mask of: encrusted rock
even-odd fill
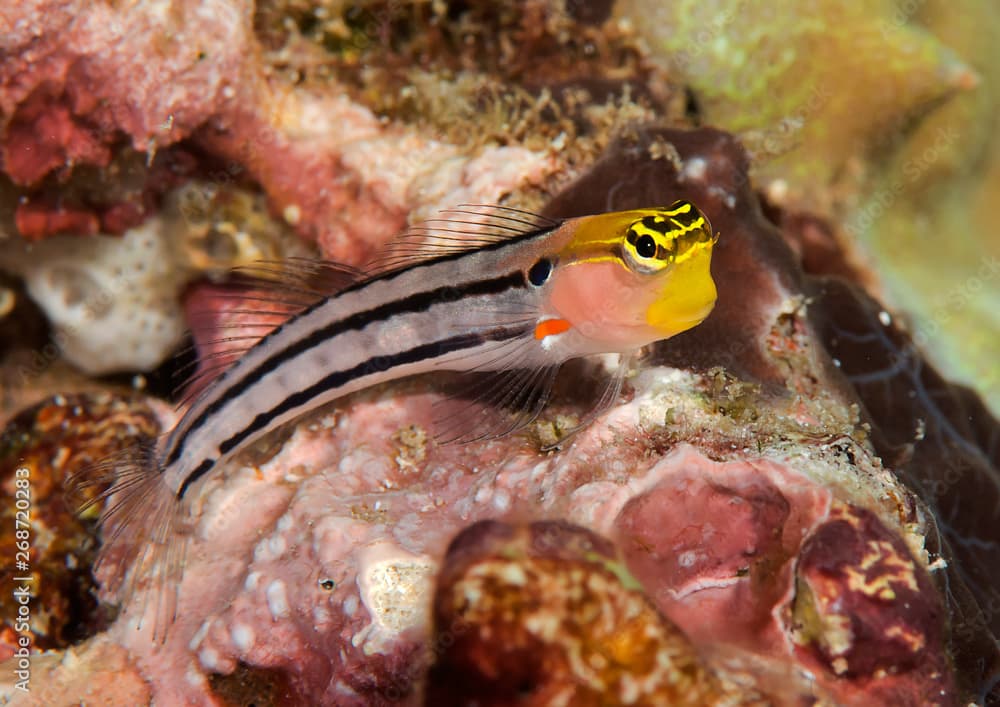
[[[451,543],[439,576],[434,601],[434,632],[430,641],[437,657],[427,679],[425,704],[536,705],[570,704],[577,705],[730,705],[759,703],[755,695],[723,688],[682,633],[658,613],[618,559],[611,543],[581,528],[558,522],[538,522],[524,527],[486,521],[468,528]]]

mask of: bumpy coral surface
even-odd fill
[[[35,239],[54,233],[119,232],[138,222],[159,203],[168,187],[191,177],[190,154],[182,149],[167,155],[160,169],[144,170],[121,160],[122,140],[152,156],[183,140],[202,154],[199,172],[208,176],[210,191],[250,179],[264,188],[273,211],[333,258],[358,261],[370,254],[373,246],[403,228],[410,211],[427,213],[459,202],[490,203],[519,187],[540,182],[560,164],[551,151],[488,144],[470,152],[400,126],[386,127],[373,112],[327,85],[322,92],[270,84],[252,30],[252,8],[242,2],[219,2],[124,7],[89,3],[31,2],[2,10],[4,60],[0,64],[0,111],[6,117],[0,147],[5,173],[19,189],[13,230]],[[0,263],[0,267],[26,276],[35,297],[51,319],[80,339],[94,322],[73,301],[79,294],[93,301],[93,286],[78,281],[115,278],[114,288],[98,284],[97,289],[123,301],[104,324],[148,329],[141,352],[122,346],[112,356],[95,341],[67,341],[63,347],[70,359],[89,372],[148,369],[165,359],[178,338],[177,293],[189,273],[174,270],[151,286],[148,278],[118,273],[127,252],[88,240],[73,248],[93,264],[58,269],[44,251],[26,257],[46,261],[29,268],[21,259]],[[77,174],[86,166],[108,168],[96,189]],[[153,222],[128,238],[146,240],[168,226]],[[165,297],[169,303],[155,307],[130,306],[128,300]],[[132,66],[142,66],[145,74],[120,81],[119,73]],[[149,253],[148,261],[169,264],[161,254]],[[222,265],[238,265],[242,258],[232,257]],[[216,230],[232,230],[232,223],[222,222]]]
[[[676,147],[679,162],[654,161],[641,187],[699,198],[728,238],[719,244],[720,320],[655,351],[652,363],[678,356],[705,368],[701,375],[655,366],[633,380],[633,397],[555,454],[542,454],[531,436],[444,448],[429,441],[433,403],[441,396],[428,381],[414,381],[363,394],[245,456],[205,483],[182,585],[179,617],[163,646],[150,640],[153,605],[140,591],[112,627],[71,653],[82,658],[124,644],[158,700],[170,703],[222,699],[213,675],[243,671],[289,692],[297,702],[344,704],[414,703],[488,694],[491,680],[541,705],[560,695],[616,701],[630,695],[656,704],[656,695],[683,694],[697,701],[796,703],[812,698],[840,704],[953,703],[978,680],[966,664],[957,682],[948,647],[945,604],[931,577],[944,566],[924,541],[932,529],[917,500],[876,457],[849,393],[805,313],[810,309],[789,251],[754,210],[738,148],[721,133],[653,134],[607,161],[551,207],[566,210],[662,140]],[[555,544],[525,543],[523,531],[503,530],[495,542],[472,530],[445,553],[452,536],[479,519],[556,518],[579,527],[555,526]],[[587,606],[610,622],[617,613],[665,660],[655,669],[627,643],[617,647],[600,623],[582,621]],[[45,697],[56,704],[74,688],[76,660],[54,667]],[[612,208],[646,195],[624,191]],[[578,405],[567,398],[556,411],[572,415]],[[497,677],[499,667],[519,677],[516,685]],[[537,671],[539,649],[549,658],[549,670]],[[725,333],[730,318],[743,322],[738,334]],[[574,550],[580,537],[594,550]],[[454,604],[460,586],[466,602]]]
[[[762,4],[727,0],[667,2],[624,0],[614,7],[649,43],[655,61],[687,83],[701,120],[738,133],[758,156],[754,171],[770,200],[794,211],[804,209],[827,216],[843,242],[860,249],[875,263],[888,303],[905,312],[917,339],[937,363],[985,394],[996,413],[1000,406],[1000,375],[995,354],[998,329],[994,313],[1000,292],[1000,234],[991,206],[997,196],[1000,65],[994,38],[1000,27],[1000,13],[994,3],[884,0],[859,4],[826,0],[807,4],[784,0]]]
[[[7,496],[14,499],[18,488],[26,488],[32,522],[18,526],[16,505],[5,506],[2,548],[8,557],[15,557],[19,527],[36,537],[26,581],[14,563],[5,563],[2,573],[5,586],[26,585],[36,592],[30,627],[34,646],[45,649],[63,646],[91,632],[102,618],[95,601],[91,570],[97,545],[92,519],[77,518],[63,496],[66,468],[96,462],[127,447],[141,437],[156,433],[157,425],[151,410],[139,399],[119,399],[107,393],[64,397],[60,395],[29,409],[6,425],[0,441],[0,478]],[[16,597],[6,593],[0,602],[4,617],[0,650],[5,661],[16,651]],[[28,480],[28,484],[17,484],[18,478]]]
[[[811,10],[724,3],[417,3],[190,0],[153,4],[68,2],[26,2],[0,10],[0,231],[15,244],[0,257],[0,420],[0,480],[6,489],[24,467],[35,480],[30,692],[10,683],[22,634],[6,602],[1,648],[4,697],[23,704],[599,704],[952,705],[998,703],[1000,428],[973,391],[950,384],[930,366],[904,324],[861,288],[880,281],[845,242],[869,177],[884,167],[877,145],[902,116],[923,131],[927,108],[983,80],[926,31],[896,22],[889,2],[866,11],[821,1]],[[170,429],[179,414],[161,403],[175,370],[148,371],[171,345],[127,328],[136,313],[187,320],[216,304],[215,287],[192,281],[232,265],[311,251],[358,264],[408,221],[454,203],[507,201],[559,217],[669,203],[681,197],[696,202],[720,234],[712,265],[720,298],[703,325],[651,348],[618,403],[575,437],[561,438],[588,411],[607,371],[596,361],[568,364],[553,403],[531,430],[462,446],[435,443],[436,421],[453,406],[446,375],[406,380],[352,396],[271,435],[206,478],[193,494],[177,616],[164,640],[153,640],[158,588],[144,568],[107,564],[92,577],[96,511],[72,521],[57,489],[67,475],[141,437]],[[80,348],[78,364],[92,371],[144,372],[128,391],[66,375],[60,361],[74,351],[59,333],[67,321],[99,344],[117,331],[114,350]],[[135,273],[130,246],[152,232],[159,257]],[[749,153],[728,132],[693,128],[702,119],[739,131]],[[214,316],[234,324],[242,314],[231,302]],[[135,591],[115,597],[106,588],[133,578]],[[822,100],[800,116],[794,110],[818,90]],[[958,31],[938,16],[935,32]],[[880,110],[857,110],[858,95]]]
[[[759,695],[723,688],[704,667],[689,642],[680,631],[657,613],[614,554],[614,545],[596,535],[561,523],[539,522],[522,529],[485,521],[466,530],[449,546],[434,602],[436,662],[429,675],[426,696],[429,704],[550,704],[558,700],[581,705],[598,705],[609,701],[640,705],[671,704],[686,705],[759,703]]]

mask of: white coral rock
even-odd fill
[[[179,295],[188,275],[185,268],[178,268],[162,218],[153,218],[120,237],[100,236],[87,237],[57,236],[15,250],[4,258],[4,266],[24,279],[29,294],[45,312],[54,330],[54,338],[67,360],[90,375],[155,368],[176,347],[183,337],[185,326]]]

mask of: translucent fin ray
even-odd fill
[[[561,432],[559,440],[551,444],[542,446],[541,450],[546,452],[558,449],[579,432],[587,428],[612,407],[619,399],[624,383],[629,371],[634,363],[634,357],[623,355],[620,360],[615,370],[608,378],[603,386],[601,395],[596,402],[578,424],[571,428]]]
[[[515,331],[520,330],[515,337],[476,352],[479,361],[476,367],[464,375],[459,388],[436,405],[434,430],[437,441],[442,444],[464,443],[501,437],[522,429],[536,419],[549,399],[556,374],[561,364],[541,365],[529,362],[531,347],[536,343],[531,334],[534,320],[520,319],[514,322]]]
[[[98,505],[102,505],[100,519],[103,541],[93,572],[106,576],[108,590],[116,595],[126,611],[138,611],[137,628],[142,628],[152,599],[153,639],[162,643],[176,616],[186,537],[178,532],[184,512],[183,506],[166,484],[156,460],[154,439],[124,450],[71,476],[67,483],[67,496],[81,514]],[[135,599],[141,591],[143,600],[137,604]]]
[[[509,207],[490,205],[463,204],[441,211],[441,216],[416,224],[385,246],[382,251],[366,268],[369,272],[378,273],[395,270],[417,262],[474,250],[509,240],[518,236],[553,229],[559,226],[561,221],[530,212]]]
[[[483,375],[482,379],[471,384],[458,394],[450,396],[450,400],[461,399],[463,404],[456,409],[438,417],[435,422],[435,437],[439,444],[466,443],[504,437],[520,430],[529,425],[536,419],[548,402],[559,366],[554,365],[537,368],[495,372]]]
[[[311,295],[315,297],[328,297],[364,278],[364,273],[359,269],[343,264],[317,258],[291,257],[283,260],[261,260],[247,265],[234,268],[230,276],[239,284],[244,284],[255,289],[267,289],[273,291],[285,291]]]

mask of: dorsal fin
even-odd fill
[[[195,361],[176,373],[187,377],[174,391],[181,391],[178,405],[182,407],[191,403],[220,375],[262,339],[288,319],[363,278],[363,272],[352,267],[319,259],[295,257],[280,261],[260,261],[233,269],[222,283],[200,283],[190,288],[185,298],[186,315],[194,341]]]
[[[304,306],[308,306],[320,299],[328,297],[364,278],[365,273],[354,267],[321,259],[297,256],[279,260],[260,260],[245,266],[236,267],[231,272],[226,281],[252,288],[266,290],[277,293],[293,293],[299,297]]]
[[[377,273],[395,270],[418,262],[456,253],[471,251],[525,234],[552,229],[560,225],[560,221],[528,211],[505,206],[462,204],[440,212],[440,217],[426,220],[411,227],[382,247],[382,251],[366,266],[366,272]]]

